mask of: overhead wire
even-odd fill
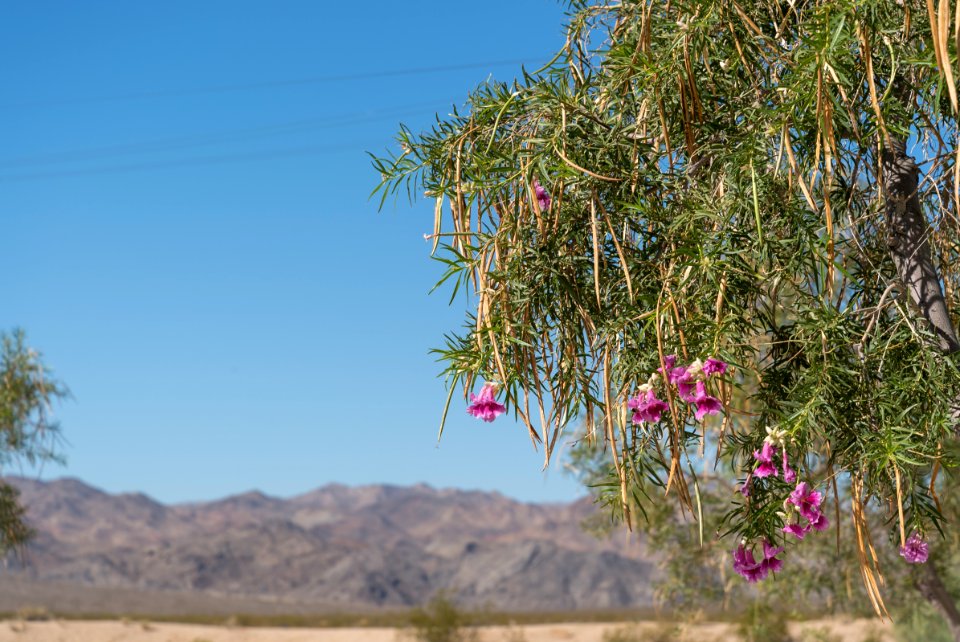
[[[235,129],[135,142],[9,158],[0,158],[0,167],[72,163],[142,153],[161,152],[241,141],[300,132],[335,128],[418,114],[442,101],[440,100],[403,106],[395,108],[368,111],[361,114],[342,114],[277,123],[248,128]]]
[[[270,150],[260,152],[240,153],[192,157],[167,161],[149,162],[71,170],[0,176],[0,184],[54,178],[124,173],[157,169],[167,169],[191,166],[211,165],[256,160],[268,160],[299,156],[318,155],[347,151],[359,151],[371,145],[366,146],[355,143],[343,143],[345,144],[308,146]]]
[[[178,89],[157,90],[81,98],[70,98],[54,100],[42,100],[0,104],[0,109],[33,108],[130,101],[155,98],[176,97],[235,92],[315,84],[430,74],[498,66],[519,65],[529,62],[529,58],[409,68],[308,77],[296,79],[272,80],[247,83],[230,84]]]
[[[146,153],[165,152],[312,130],[340,127],[415,114],[440,102],[433,102],[365,112],[361,115],[354,113],[284,122],[240,129],[180,136],[160,139],[0,159],[0,167],[38,166],[85,162]],[[144,92],[54,101],[38,101],[1,105],[0,109],[113,102],[153,98],[186,96],[276,88],[288,86],[426,74],[525,63],[523,59],[505,60],[322,76],[296,79]],[[354,143],[293,147],[242,153],[220,154],[72,169],[0,175],[0,184],[54,178],[100,175],[191,166],[207,165],[325,154],[364,148]]]

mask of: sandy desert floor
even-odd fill
[[[239,628],[193,625],[106,621],[45,621],[39,622],[11,620],[0,622],[0,642],[293,642],[409,642],[410,638],[391,628],[339,628],[317,629],[265,628]],[[623,624],[592,624],[552,624],[515,627],[486,627],[481,630],[479,642],[602,642],[606,633],[624,628]],[[889,625],[874,621],[834,619],[791,624],[791,633],[799,640],[817,640],[809,632],[827,630],[845,642],[863,642],[871,633],[873,640],[893,641]],[[644,623],[634,626],[635,640],[687,640],[693,642],[717,642],[737,639],[732,625],[704,623],[688,627],[662,638],[668,626],[662,624]]]

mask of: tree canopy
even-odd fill
[[[9,333],[0,333],[0,469],[8,470],[11,466],[25,463],[31,466],[47,461],[58,461],[59,425],[49,417],[53,402],[63,398],[69,394],[65,386],[55,378],[44,364],[40,354],[26,345],[25,334],[19,330]],[[18,501],[19,493],[15,487],[0,479],[0,554],[21,546],[34,534],[24,520],[25,511]]]
[[[381,199],[403,191],[435,199],[434,252],[447,268],[442,281],[473,298],[477,308],[440,348],[451,395],[490,381],[549,461],[563,432],[579,422],[606,446],[615,482],[612,507],[630,523],[633,508],[670,500],[699,515],[698,483],[718,459],[741,480],[718,530],[779,569],[781,559],[760,552],[785,547],[804,545],[790,525],[809,533],[849,512],[852,526],[840,532],[855,545],[869,596],[882,609],[866,507],[871,501],[886,514],[890,537],[912,556],[911,541],[925,544],[944,526],[937,492],[945,471],[956,464],[944,447],[958,429],[958,342],[951,317],[957,306],[960,199],[955,71],[960,22],[947,1],[885,0],[724,0],[692,1],[570,1],[566,43],[549,64],[512,82],[486,82],[427,132],[400,129],[398,152],[374,158]],[[703,369],[709,357],[730,368]],[[717,400],[722,412],[704,410]]]

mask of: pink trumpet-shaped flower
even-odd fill
[[[752,583],[764,579],[768,573],[779,571],[783,565],[783,561],[775,556],[783,551],[783,547],[775,547],[764,539],[762,543],[763,549],[763,559],[758,562],[751,551],[742,543],[733,553],[734,560],[733,567],[736,572]]]
[[[665,355],[663,358],[663,367],[657,369],[657,372],[663,374],[667,373],[674,368],[677,360],[677,355],[673,354],[671,355]]]
[[[826,530],[829,526],[829,521],[821,510],[822,494],[809,488],[806,482],[800,482],[787,499],[787,503],[796,507],[800,515],[807,520],[807,525],[802,525],[798,522],[783,526],[783,532],[789,533],[802,540],[812,529],[820,532]]]
[[[775,454],[775,450],[771,444],[765,441],[762,446],[760,451],[754,451],[753,457],[759,464],[752,473],[757,477],[762,478],[772,476],[776,476],[778,472],[776,466],[772,461]]]
[[[673,367],[669,369],[666,376],[668,383],[676,385],[691,383],[692,377],[689,372],[687,367]]]
[[[635,410],[632,419],[633,423],[639,423],[643,422],[652,423],[656,423],[660,421],[662,414],[669,409],[669,405],[665,402],[657,398],[653,390],[649,388],[646,392],[642,392],[628,401],[628,408]]]
[[[829,526],[829,522],[825,515],[821,511],[816,519],[811,521],[809,525],[811,527],[815,530],[819,532],[825,531]]]
[[[492,383],[488,383],[483,386],[479,395],[473,394],[470,395],[471,403],[466,410],[469,414],[486,422],[492,422],[498,416],[506,411],[505,406],[497,402],[495,398],[495,385]]]
[[[697,388],[697,382],[689,381],[685,381],[683,382],[677,383],[677,388],[679,396],[688,403],[692,403],[696,402],[698,397]]]
[[[763,563],[769,572],[777,572],[783,567],[783,560],[775,557],[785,549],[782,547],[775,547],[769,543],[765,538],[763,542],[764,558]]]
[[[786,483],[791,484],[796,481],[796,473],[789,465],[787,451],[785,446],[782,451],[782,464],[783,478]]]
[[[703,365],[703,372],[706,376],[710,376],[714,374],[723,374],[727,372],[728,364],[722,361],[710,357],[706,359]]]
[[[706,393],[704,382],[698,381],[696,385],[695,412],[695,417],[698,421],[702,420],[704,416],[708,415],[719,414],[722,410],[722,404],[718,399]]]
[[[800,482],[789,496],[788,501],[796,507],[801,515],[812,523],[817,522],[822,516],[820,507],[823,497],[821,493],[817,491],[809,489],[806,482]]]
[[[733,553],[734,560],[733,565],[734,570],[750,582],[756,582],[764,578],[767,572],[763,567],[762,563],[758,563],[755,559],[752,551],[747,549],[745,545],[741,544]]]
[[[900,554],[908,564],[923,564],[928,560],[929,550],[928,544],[917,532],[913,532],[900,549]]]
[[[542,187],[536,179],[534,179],[534,190],[540,209],[545,212],[549,210],[551,205],[552,200],[550,195],[545,188]]]
[[[750,497],[751,487],[752,473],[748,473],[747,477],[746,477],[744,482],[739,491],[743,497]]]

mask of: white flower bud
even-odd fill
[[[769,426],[765,429],[767,434],[763,442],[773,445],[783,446],[785,442],[785,438],[788,431]]]
[[[698,378],[702,376],[703,370],[703,362],[698,358],[687,367],[687,372],[694,378]]]

